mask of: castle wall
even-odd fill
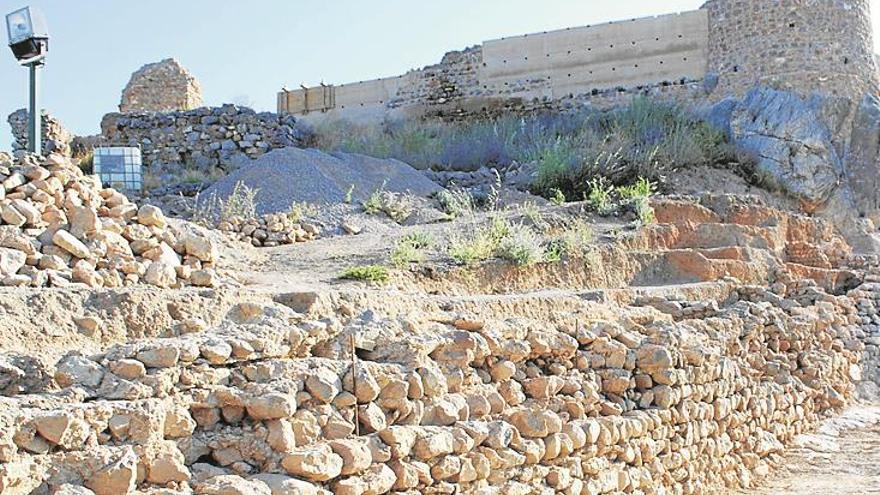
[[[869,0],[710,0],[704,7],[708,14],[709,70],[720,75],[719,94],[741,94],[756,84],[762,83],[807,94],[818,91],[828,94],[851,97],[858,101],[864,93],[877,91],[878,83],[874,55]]]
[[[488,41],[483,44],[483,62],[479,75],[480,82],[490,94],[515,94],[528,97],[543,96],[554,98],[601,89],[636,86],[683,78],[702,78],[706,71],[707,21],[705,10],[684,13],[547,32]],[[534,87],[522,86],[523,81],[543,81]]]
[[[344,117],[350,120],[375,120],[387,114],[410,115],[453,115],[479,108],[498,106],[498,99],[524,102],[523,106],[542,106],[544,101],[575,98],[579,95],[604,96],[608,90],[627,90],[666,83],[701,80],[707,69],[708,23],[706,12],[699,10],[690,12],[490,40],[479,46],[447,54],[441,62],[400,76],[329,87],[319,87],[279,93],[278,111],[304,116],[310,120]]]
[[[357,121],[376,121],[389,115],[459,117],[481,112],[513,108],[527,109],[557,107],[573,100],[601,105],[667,86],[693,86],[693,82],[706,80],[705,88],[713,93],[712,99],[741,95],[758,83],[807,94],[815,92],[847,97],[855,102],[880,88],[873,52],[869,0],[710,0],[700,10],[491,40],[467,50],[448,53],[440,63],[396,77],[280,93],[278,112],[300,115],[309,120],[344,118]],[[661,91],[677,96],[694,95],[697,101],[705,101],[706,92],[688,90]]]

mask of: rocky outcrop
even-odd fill
[[[69,156],[71,152],[71,143],[74,137],[63,125],[58,119],[44,111],[42,115],[42,148],[44,153],[58,153]],[[14,141],[12,145],[14,151],[26,150],[28,146],[28,136],[29,112],[25,109],[20,109],[9,115],[8,122],[11,128]]]
[[[854,193],[856,205],[861,216],[868,216],[876,225],[880,225],[880,99],[873,95],[866,95],[859,106],[853,123],[849,147],[844,160],[848,181]]]
[[[159,62],[145,65],[133,74],[129,82],[122,92],[122,97],[119,108],[121,112],[162,112],[193,109],[202,105],[202,96],[201,87],[197,79],[176,60],[169,58]]]
[[[876,220],[880,220],[877,196],[877,177],[880,173],[880,155],[877,144],[880,133],[880,107],[875,97],[867,95],[853,117],[852,104],[847,99],[818,95],[805,98],[794,93],[765,87],[755,87],[741,100],[728,98],[716,104],[704,114],[707,122],[724,132],[745,160],[754,162],[755,173],[765,185],[774,187],[798,200],[805,211],[829,218],[857,251],[875,253],[880,251]]]
[[[821,118],[821,108],[815,100],[806,100],[793,93],[764,88],[756,88],[748,93],[744,99],[730,111],[729,131],[734,145],[755,160],[757,172],[768,176],[787,192],[800,199],[807,210],[814,210],[828,201],[838,186],[843,173],[841,160],[832,142],[832,134]]]

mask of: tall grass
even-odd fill
[[[526,117],[508,115],[496,119],[464,123],[420,122],[387,122],[380,125],[360,125],[349,123],[324,124],[316,128],[317,146],[326,149],[361,153],[379,157],[400,159],[420,169],[449,170],[475,170],[483,166],[502,168],[515,162],[536,164],[538,173],[532,189],[551,198],[558,191],[568,197],[580,197],[590,190],[590,181],[599,176],[605,177],[614,185],[630,184],[640,177],[662,185],[665,178],[680,168],[701,165],[712,165],[734,159],[733,151],[721,134],[680,106],[639,97],[626,106],[611,111],[583,110],[578,112],[537,114]]]

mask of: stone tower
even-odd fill
[[[193,109],[202,105],[202,91],[198,80],[175,59],[166,59],[159,62],[146,65],[133,74],[130,81],[123,91],[120,106],[120,112],[162,112]]]
[[[878,91],[878,77],[874,57],[869,0],[710,0],[704,5],[709,17],[708,71],[719,75],[719,94],[741,94],[755,84],[760,83],[805,94],[820,91],[830,95],[845,96],[858,102],[865,93]]]

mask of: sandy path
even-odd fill
[[[880,494],[880,404],[869,405],[855,405],[838,417],[826,420],[816,433],[799,436],[786,457],[785,466],[766,479],[758,488],[746,491],[735,491],[728,494],[769,495],[862,495]]]

